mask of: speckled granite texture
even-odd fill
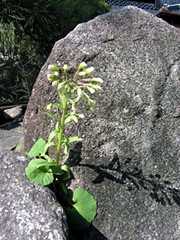
[[[27,159],[9,151],[0,154],[0,173],[1,171],[0,180],[0,240],[55,240],[63,240],[67,239],[68,233],[66,218],[62,208],[55,200],[54,196],[52,194],[47,188],[32,184],[26,177],[24,171],[25,167],[27,164]]]
[[[96,196],[98,203],[98,213],[91,229],[76,239],[99,240],[180,240],[180,218],[179,173],[180,161],[179,136],[180,116],[179,101],[180,91],[179,87],[180,73],[180,30],[149,13],[134,7],[127,7],[118,11],[114,11],[100,16],[89,22],[79,25],[63,39],[59,40],[55,45],[46,63],[42,68],[34,87],[24,120],[25,146],[27,150],[39,136],[46,138],[54,123],[48,117],[44,116],[43,111],[47,104],[55,100],[55,94],[50,84],[46,81],[48,64],[68,64],[73,68],[82,61],[86,61],[89,66],[95,66],[97,76],[101,77],[105,81],[102,85],[103,90],[96,97],[96,104],[93,112],[86,112],[85,117],[76,125],[69,125],[67,132],[70,136],[76,134],[83,138],[83,146],[76,146],[70,157],[76,161],[73,173],[75,178],[71,187],[83,186]],[[81,105],[83,111],[85,106]],[[77,165],[77,160],[81,161]]]

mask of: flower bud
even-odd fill
[[[101,90],[102,88],[98,85],[93,85],[94,90],[97,91]]]
[[[64,72],[68,72],[69,69],[67,64],[66,63],[63,67]]]
[[[48,104],[46,108],[48,108],[46,109],[50,111],[53,105],[51,102],[50,104]]]
[[[53,81],[52,84],[53,87],[57,87],[59,83],[59,81]]]
[[[64,86],[66,85],[66,81],[62,81],[64,82],[59,83],[57,89],[59,90]]]
[[[58,85],[57,89],[60,90],[63,86],[63,84],[62,83],[58,84]]]
[[[103,83],[103,80],[100,78],[92,78],[92,83]]]
[[[85,71],[81,71],[77,74],[81,77],[81,76],[85,76],[86,74],[86,72]]]
[[[88,65],[84,62],[81,62],[79,65],[78,70],[82,70]]]
[[[55,71],[54,74],[57,78],[59,76],[59,72],[57,71]]]
[[[84,114],[81,113],[77,115],[79,118],[84,118]]]
[[[49,64],[48,69],[54,71],[59,71],[59,67],[55,65],[50,65]]]
[[[85,73],[88,75],[92,73],[94,71],[94,67],[90,67],[86,69],[85,68]]]
[[[55,79],[55,75],[53,74],[48,74],[47,77],[49,81],[53,81]]]

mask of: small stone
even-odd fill
[[[3,114],[3,118],[6,120],[16,119],[17,118],[21,117],[23,113],[22,109],[23,108],[18,106],[16,107],[4,110]]]

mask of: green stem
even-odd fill
[[[60,130],[59,134],[57,138],[57,150],[56,159],[56,163],[59,164],[60,162],[61,151],[62,151],[63,138],[65,127],[65,117],[67,113],[67,105],[68,101],[66,98],[64,105],[63,111],[62,114],[61,123]]]

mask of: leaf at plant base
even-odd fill
[[[34,159],[32,160],[31,160],[25,170],[27,176],[31,181],[40,185],[44,186],[48,185],[53,182],[54,178],[52,171],[50,168],[52,165],[53,164],[46,161],[47,160],[39,159]]]
[[[60,165],[55,165],[50,167],[54,175],[64,175],[65,173],[65,172],[61,167]]]
[[[36,157],[40,155],[40,154],[44,152],[44,148],[46,144],[46,141],[44,139],[40,138],[35,142],[35,143],[27,154],[28,157]]]
[[[80,230],[88,228],[95,217],[96,216],[97,208],[97,203],[94,197],[88,192],[85,189],[79,188],[73,192],[73,195],[72,199],[74,203],[72,207],[66,207],[64,208],[67,215],[70,226],[74,229]]]

